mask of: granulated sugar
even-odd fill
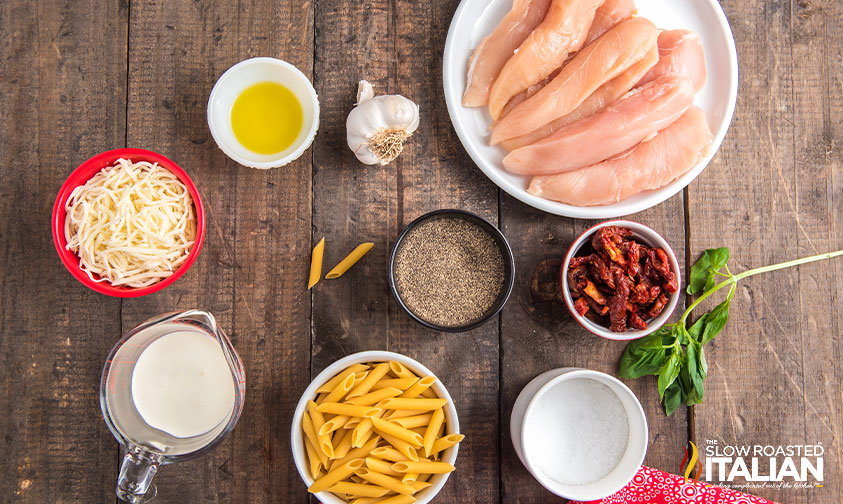
[[[629,418],[619,398],[607,385],[592,379],[578,378],[561,382],[546,391],[529,413],[524,429],[524,454],[535,471],[540,472],[548,478],[565,485],[583,485],[599,480],[611,472],[620,462],[626,450],[629,439]]]

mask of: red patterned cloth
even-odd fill
[[[686,482],[683,477],[654,469],[643,465],[631,482],[619,492],[603,499],[582,504],[779,504],[762,498],[692,480]]]

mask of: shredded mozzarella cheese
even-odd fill
[[[66,202],[65,235],[68,249],[80,256],[80,268],[95,282],[108,281],[114,286],[143,287],[154,284],[172,275],[179,266],[185,262],[194,243],[196,232],[196,220],[192,198],[186,186],[171,172],[155,164],[143,161],[134,163],[124,159],[118,159],[115,165],[103,169],[83,185],[75,188]]]

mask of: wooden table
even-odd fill
[[[367,349],[390,349],[417,359],[434,369],[455,398],[465,435],[457,468],[436,503],[559,502],[531,478],[514,455],[508,429],[510,407],[521,388],[538,373],[560,366],[578,366],[614,373],[624,345],[592,337],[571,321],[563,307],[534,303],[528,284],[539,261],[560,256],[588,222],[542,214],[499,191],[473,164],[455,137],[444,103],[440,68],[445,35],[458,0],[254,0],[250,2],[82,0],[4,1],[0,7],[0,244],[3,264],[0,315],[0,502],[113,502],[120,454],[100,414],[97,389],[104,358],[120,334],[156,313],[199,307],[214,313],[245,361],[249,386],[245,411],[232,435],[209,456],[159,472],[159,502],[305,502],[309,499],[293,465],[288,441],[292,410],[311,377],[340,356]],[[721,150],[707,170],[680,195],[632,218],[661,231],[688,266],[707,246],[731,247],[733,271],[843,247],[843,175],[840,145],[843,134],[843,4],[838,0],[789,1],[723,0],[739,49],[741,76],[737,113]],[[645,407],[650,425],[649,465],[678,473],[687,439],[742,445],[821,444],[825,447],[825,488],[757,490],[759,495],[789,503],[839,503],[843,497],[843,289],[843,260],[751,278],[739,286],[727,330],[707,348],[711,375],[703,405],[665,417],[652,378],[628,382]],[[98,152],[124,146],[153,149],[179,162],[196,181],[208,211],[208,234],[200,258],[185,277],[159,294],[125,301],[96,294],[72,278],[58,261],[50,235],[50,210],[61,182],[79,163]],[[500,318],[466,334],[438,334],[421,328],[400,311],[388,291],[386,269],[389,250],[401,228],[423,212],[446,207],[467,209],[498,223],[509,239],[517,260],[517,284]],[[212,84],[232,64],[252,56],[274,56],[290,61],[312,78],[321,100],[321,123],[315,145],[289,167],[261,172],[236,165],[215,146],[206,124],[205,107]],[[400,92],[421,104],[421,126],[397,162],[387,167],[360,166],[345,144],[345,123],[360,78],[371,80],[377,92]],[[326,236],[326,263],[332,264],[362,240],[376,243],[367,258],[341,279],[321,282],[312,292],[305,289],[311,245]]]

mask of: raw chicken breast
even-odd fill
[[[683,30],[663,31],[658,37],[659,61],[642,79],[638,86],[667,73],[677,73],[687,76],[693,83],[695,92],[699,91],[704,86],[706,79],[706,70],[704,52],[700,37],[691,31]]]
[[[528,36],[502,68],[489,93],[489,111],[494,120],[499,119],[503,108],[512,97],[544,79],[562,64],[571,52],[579,51],[588,33],[597,8],[602,4],[604,0],[553,0],[545,18]]]
[[[635,4],[633,0],[605,0],[605,3],[598,8],[596,12],[592,23],[583,45],[588,45],[620,22],[633,16],[637,11]]]
[[[676,74],[667,74],[631,91],[598,113],[570,124],[537,143],[514,150],[503,159],[503,165],[506,170],[516,174],[545,175],[566,172],[591,165],[621,153],[643,141],[676,121],[692,105],[694,92],[691,83],[686,77]]]
[[[489,89],[507,61],[527,37],[541,22],[544,18],[552,0],[514,0],[511,10],[504,17],[490,35],[485,38],[475,50],[469,61],[469,67],[467,81],[467,86],[462,102],[464,106],[471,107],[485,106],[488,102]]]
[[[651,140],[640,144],[617,157],[580,169],[555,175],[534,177],[527,190],[533,195],[577,206],[595,206],[615,203],[644,191],[664,187],[690,170],[705,156],[711,144],[712,136],[703,111],[693,105],[686,113],[671,125],[660,132]]]
[[[528,134],[501,142],[502,146],[509,151],[535,143],[569,124],[597,113],[626,93],[642,78],[659,59],[658,49],[654,46],[641,60],[631,66],[619,76],[603,85],[582,102],[578,107],[568,114],[553,121]]]
[[[655,46],[659,31],[652,22],[643,18],[633,18],[619,24],[576,54],[554,79],[536,94],[514,108],[493,127],[490,143],[494,144],[529,133],[571,112],[602,85],[618,76],[632,65],[639,61]]]
[[[631,17],[637,12],[633,0],[607,0],[597,10],[592,24],[585,41],[584,46],[596,39],[622,21]],[[506,105],[501,113],[501,117],[505,116],[510,110],[536,93],[555,77],[561,70],[561,66],[543,80],[514,96]],[[615,95],[612,100],[623,94],[631,88],[631,84],[627,88]],[[654,59],[653,64],[658,60],[658,51],[654,48]],[[639,81],[644,74],[643,71],[633,82]],[[548,136],[549,132],[540,137]],[[653,65],[651,63],[647,69]]]

